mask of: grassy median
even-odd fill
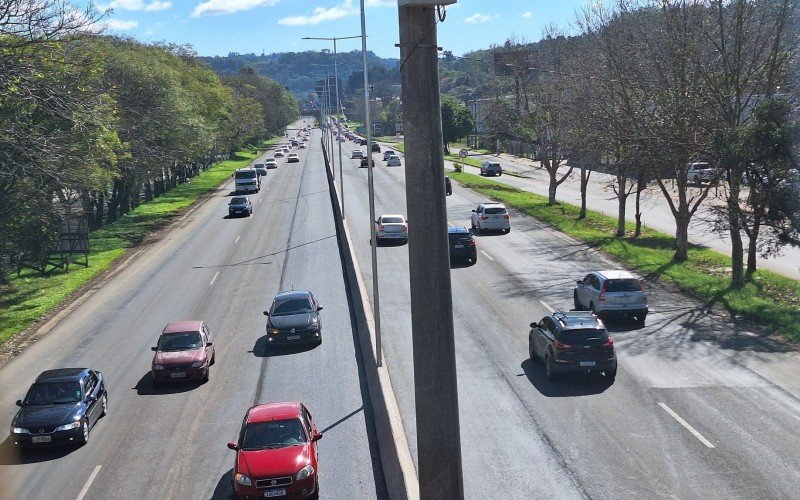
[[[745,287],[738,289],[730,287],[730,257],[699,246],[690,246],[688,261],[674,262],[675,237],[644,227],[641,237],[633,238],[634,224],[627,225],[628,237],[615,237],[616,219],[588,210],[586,219],[578,219],[579,207],[561,203],[551,206],[547,204],[547,197],[531,193],[468,173],[448,173],[449,177],[460,184],[550,224],[557,229],[611,255],[635,269],[641,276],[654,277],[676,285],[690,294],[707,302],[722,307],[734,315],[749,319],[776,330],[793,340],[800,340],[800,282],[769,271],[760,270],[755,273]]]
[[[24,269],[20,275],[11,274],[8,285],[0,286],[0,344],[27,328],[38,319],[56,308],[69,296],[101,272],[107,269],[129,249],[141,243],[146,236],[164,226],[198,200],[201,196],[210,192],[230,177],[233,170],[247,165],[261,153],[257,149],[237,152],[232,159],[215,164],[208,170],[192,178],[190,183],[179,185],[161,196],[136,208],[116,222],[90,234],[89,266],[71,264],[68,271],[57,269],[43,275],[31,269]]]

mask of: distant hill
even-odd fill
[[[234,74],[243,66],[251,66],[260,74],[268,77],[287,87],[298,99],[303,100],[313,91],[316,83],[325,78],[326,74],[334,75],[334,57],[331,50],[262,54],[262,55],[231,53],[227,56],[201,57],[218,73],[224,75]],[[339,52],[337,57],[340,82],[347,82],[351,73],[361,70],[363,66],[361,51],[355,50],[350,52]],[[382,58],[368,51],[367,56],[369,67],[380,66],[392,70],[398,66],[399,59]]]

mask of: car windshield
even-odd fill
[[[271,313],[272,316],[278,316],[308,313],[313,311],[310,301],[306,298],[293,298],[278,302],[274,302]]]
[[[37,383],[30,388],[23,402],[27,405],[38,405],[57,404],[72,403],[81,401],[81,389],[79,381],[69,381],[65,382],[59,382]]]
[[[506,213],[506,209],[501,207],[489,207],[485,208],[484,213],[489,214],[502,214]]]
[[[295,419],[276,420],[265,422],[250,423],[244,428],[241,444],[241,450],[252,450],[271,449],[303,444],[307,442],[306,434],[300,419],[294,418]]]
[[[578,329],[574,330],[567,330],[560,333],[559,338],[560,341],[566,344],[578,344],[596,340],[604,341],[608,339],[607,331],[599,329]]]
[[[488,163],[487,166],[493,168],[500,168],[500,164],[498,163]]]
[[[246,198],[242,197],[234,197],[233,199],[232,197],[230,204],[233,205],[241,205],[246,203]]]
[[[638,280],[634,279],[610,279],[605,282],[605,292],[631,292],[640,291],[640,286]]]
[[[176,351],[199,348],[202,347],[202,340],[199,332],[185,332],[183,333],[179,333],[163,335],[159,338],[158,351]]]
[[[256,172],[252,170],[247,170],[249,171],[237,171],[235,174],[235,178],[238,179],[248,179],[255,178],[257,174],[256,173]]]
[[[382,223],[399,224],[401,224],[405,222],[403,218],[401,217],[383,217],[381,220]]]
[[[254,168],[263,168],[264,166],[264,164],[258,163],[259,164],[254,164]]]

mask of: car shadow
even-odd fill
[[[234,219],[247,218],[250,216],[248,215],[230,215],[230,214],[225,216],[222,218],[227,220],[230,219]]]
[[[545,397],[572,397],[593,395],[602,393],[614,384],[600,373],[593,373],[583,374],[579,373],[571,374],[560,374],[554,382],[546,379],[543,363],[527,358],[521,364],[524,374],[535,388]]]
[[[233,483],[232,479],[233,473],[233,469],[228,469],[220,478],[211,496],[211,500],[226,500],[234,498],[233,491]]]
[[[603,322],[606,328],[609,333],[619,333],[644,329],[646,325],[632,320],[624,319],[604,319]]]
[[[509,234],[502,230],[493,230],[483,229],[480,233],[475,229],[469,229],[473,236],[478,237],[502,236]]]
[[[312,343],[293,345],[274,345],[270,344],[266,335],[263,335],[257,339],[252,351],[247,351],[258,357],[273,357],[297,354],[309,351],[315,349],[319,345]]]
[[[138,395],[161,395],[181,393],[190,391],[203,384],[203,382],[193,381],[186,381],[163,383],[159,385],[154,385],[151,372],[146,372],[139,380],[134,388]]]
[[[18,465],[50,461],[59,459],[68,455],[79,448],[73,445],[69,445],[46,447],[31,449],[20,448],[12,442],[11,437],[7,437],[4,442],[0,445],[0,465]]]
[[[396,247],[403,246],[407,244],[407,240],[397,239],[379,239],[377,243],[377,247]]]

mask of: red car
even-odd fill
[[[171,381],[182,380],[207,381],[209,376],[209,367],[215,363],[214,347],[210,337],[208,326],[202,321],[184,321],[168,324],[159,337],[157,345],[151,348],[155,353],[153,358],[151,371],[154,384]]]
[[[249,409],[244,419],[237,442],[228,443],[228,448],[237,451],[233,474],[234,497],[238,499],[249,499],[277,497],[282,498],[319,498],[317,441],[322,438],[308,409],[300,402],[284,402],[258,405]]]

